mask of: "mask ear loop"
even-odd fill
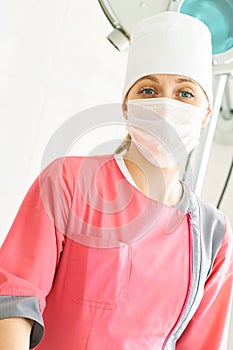
[[[128,110],[128,107],[126,102],[125,101],[122,105],[122,113],[125,120],[129,119],[128,118],[127,114]]]
[[[193,149],[189,154],[187,159],[183,175],[182,180],[184,182],[185,182],[189,167],[191,161],[191,157],[193,152]]]
[[[182,181],[185,182],[187,175],[189,167],[191,161],[192,153],[193,153],[195,149],[190,152],[186,161],[186,163],[183,175]],[[202,129],[209,123],[211,114],[212,113],[211,111],[210,104],[207,109],[207,113],[204,119],[204,121],[201,127]],[[203,91],[205,92],[204,89]]]
[[[119,146],[115,149],[114,154],[119,155],[117,154],[122,154],[129,150],[129,149],[131,145],[131,135],[128,133],[123,140]],[[124,119],[127,120],[127,109],[128,111],[126,100],[125,100],[122,105],[122,111]]]

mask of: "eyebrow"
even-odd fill
[[[144,79],[148,79],[153,81],[159,83],[159,79],[156,77],[152,75],[148,75],[143,77],[138,81],[140,81]]]
[[[179,78],[174,81],[177,83],[189,82],[194,84],[196,84],[194,85],[199,86],[199,84],[193,80],[189,78],[183,77],[185,78]],[[139,80],[140,81],[144,79],[148,79],[153,81],[157,83],[161,82],[160,81],[158,78],[152,75],[148,75],[144,77]]]
[[[190,82],[196,85],[197,86],[199,86],[199,84],[195,81],[189,78],[180,78],[176,79],[176,82],[179,83],[186,82]]]

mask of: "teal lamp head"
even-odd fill
[[[176,2],[176,5],[172,5],[170,9],[192,16],[200,20],[205,23],[208,27],[211,33],[212,37],[212,41],[213,53],[214,59],[213,60],[215,64],[221,64],[228,63],[233,61],[233,0],[183,0]]]

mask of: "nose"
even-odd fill
[[[173,91],[171,87],[170,86],[166,86],[162,88],[160,94],[161,94],[160,97],[165,98],[174,98]]]

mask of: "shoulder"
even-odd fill
[[[195,194],[195,192],[186,185],[186,189],[189,193],[190,203],[189,211],[195,226],[198,230],[200,234],[202,239],[205,243],[207,245],[211,244],[211,242],[217,246],[221,243],[224,235],[226,224],[226,219],[224,214],[219,210],[211,203],[207,201]]]
[[[44,173],[51,176],[53,175],[58,176],[59,174],[63,176],[64,177],[72,177],[73,174],[77,175],[77,172],[83,170],[83,171],[89,169],[95,168],[104,164],[114,161],[114,155],[109,154],[111,155],[91,156],[67,156],[58,158],[52,161],[41,173],[42,174]]]
[[[201,237],[201,238],[206,250],[212,247],[212,254],[215,255],[225,240],[232,241],[232,234],[230,224],[228,219],[225,214],[218,209],[211,203],[201,198],[194,193],[190,190],[194,199],[196,203],[196,210],[194,214],[198,217],[198,227]]]
[[[115,160],[114,155],[102,155],[100,156],[71,156],[61,157],[56,159],[49,164],[40,174],[38,179],[39,181],[40,189],[48,190],[48,188],[54,188],[56,191],[60,189],[64,190],[67,189],[70,193],[74,193],[75,190],[81,186],[88,188],[94,184],[97,178],[103,181],[109,179],[110,175],[112,176],[117,170],[116,164]]]
[[[191,216],[194,216],[198,220],[200,224],[203,228],[212,227],[220,227],[224,230],[225,222],[225,218],[224,214],[211,203],[204,199],[200,197],[186,184],[185,183],[185,187],[189,197],[190,203],[189,209]]]
[[[233,239],[231,226],[228,219],[224,213],[223,213],[212,204],[205,200],[197,196],[193,191],[189,189],[192,200],[191,210],[190,214],[194,219],[195,231],[200,240],[202,248],[203,259],[206,259],[211,262],[210,266],[212,266],[216,258],[219,254],[223,257],[228,255],[233,262]],[[208,274],[212,271],[210,267]]]
[[[210,225],[215,227],[216,226],[221,226],[223,230],[225,226],[225,215],[211,203],[207,201],[202,199],[197,196],[197,200],[199,205],[200,215],[200,219],[204,221],[206,226]]]

